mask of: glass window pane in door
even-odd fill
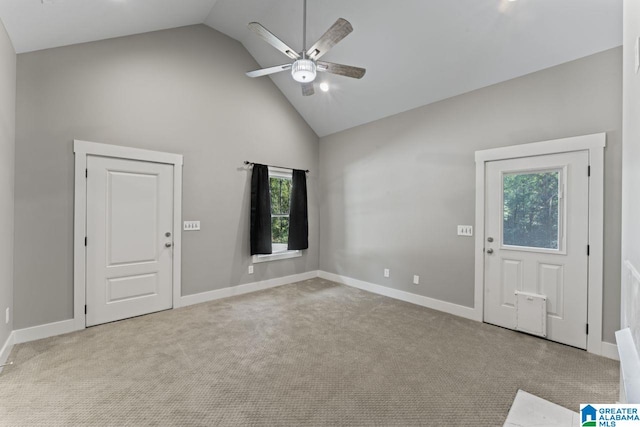
[[[560,171],[547,171],[503,174],[503,245],[548,249],[559,249],[559,187]]]

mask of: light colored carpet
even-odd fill
[[[356,426],[501,426],[519,388],[576,411],[580,403],[613,403],[617,399],[619,363],[579,350],[485,324],[478,323],[318,279],[314,279],[261,292],[155,314],[91,328],[84,331],[16,346],[9,358],[17,363],[0,374],[0,424],[14,426],[63,426],[82,425],[111,426],[267,426],[312,426],[331,425]]]

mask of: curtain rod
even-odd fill
[[[294,168],[285,167],[273,165],[265,165],[271,167],[283,169],[294,170]],[[251,166],[255,164],[254,162],[244,161],[244,164],[247,165],[251,165]],[[307,173],[311,172],[307,169],[303,171]]]

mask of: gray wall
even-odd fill
[[[258,66],[241,44],[203,25],[199,25],[18,55],[16,152],[15,259],[15,329],[72,318],[73,312],[72,254],[73,218],[73,165],[72,140],[77,139],[184,154],[183,219],[202,221],[202,231],[183,233],[182,291],[185,295],[318,269],[318,241],[317,188],[318,138],[269,79],[249,79],[243,73]],[[249,255],[249,173],[243,164],[245,160],[309,169],[310,247],[303,257],[255,265],[255,275],[248,275]]]
[[[621,119],[622,89],[621,49],[618,48],[390,117],[322,138],[320,142],[320,223],[321,233],[320,269],[326,271],[466,306],[473,307],[474,285],[474,238],[457,237],[456,225],[473,225],[475,220],[475,174],[474,151],[484,149],[607,131],[607,146],[605,154],[605,237],[604,341],[614,342],[614,331],[619,327],[621,187]],[[413,274],[420,274],[420,286],[412,285]],[[383,268],[391,268],[391,278],[383,279]]]
[[[14,194],[15,105],[16,93],[16,55],[9,38],[2,23],[0,21],[0,311],[0,347],[1,349],[12,330],[12,320],[9,324],[5,324],[5,312],[7,308],[13,311],[13,260]]]

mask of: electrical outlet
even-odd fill
[[[254,272],[254,267],[255,266],[251,265],[249,266],[248,267],[248,274],[253,274]]]
[[[457,228],[457,234],[460,236],[473,236],[473,226],[469,225],[458,225]]]
[[[386,268],[385,267],[383,274],[385,278],[389,278],[390,276],[390,270]]]
[[[184,221],[184,228],[183,226],[184,231],[195,231],[200,230],[200,221]]]
[[[418,275],[414,275],[413,278],[413,284],[418,285],[419,283],[419,277]]]
[[[9,324],[10,320],[10,309],[8,306],[6,309],[5,320],[6,324]]]

